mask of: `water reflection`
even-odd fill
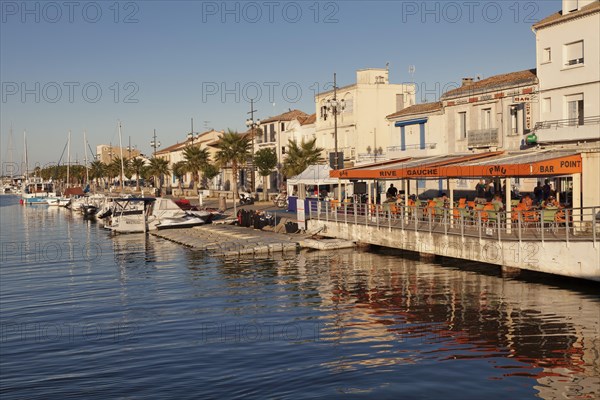
[[[596,285],[554,283],[551,279],[505,279],[496,271],[475,265],[431,264],[387,254],[353,251],[292,253],[264,259],[222,260],[149,235],[111,235],[98,224],[57,208],[16,206],[0,208],[2,219],[2,261],[0,271],[3,378],[0,387],[3,397],[28,398],[52,395],[106,398],[118,397],[135,387],[139,397],[194,397],[213,398],[246,397],[276,398],[369,396],[375,398],[595,398],[600,396],[599,318],[600,302]],[[128,328],[133,334],[125,341],[111,333],[98,342],[85,336],[41,338],[26,340],[19,329],[41,326],[110,327]],[[102,387],[92,394],[80,388]]]
[[[373,343],[369,352],[345,356],[327,365],[336,369],[354,369],[367,366],[385,366],[434,360],[451,366],[461,360],[486,360],[498,371],[487,379],[499,380],[515,377],[533,378],[535,388],[543,398],[569,397],[590,398],[600,394],[599,318],[600,302],[596,292],[575,293],[565,289],[504,279],[498,276],[467,272],[457,269],[365,252],[337,252],[333,254],[319,253],[301,253],[298,263],[307,278],[318,277],[317,285],[321,300],[323,328],[320,333],[321,339],[343,344]],[[322,262],[329,264],[329,271],[323,271]]]

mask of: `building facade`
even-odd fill
[[[562,10],[533,25],[533,30],[536,36],[537,69],[540,82],[539,97],[541,104],[538,123],[535,130],[538,143],[545,145],[563,145],[569,143],[595,142],[597,146],[600,139],[600,0],[562,0]]]
[[[306,129],[302,126],[302,122],[308,121],[310,115],[300,110],[293,109],[286,112],[260,121],[260,134],[254,137],[253,146],[254,152],[264,148],[271,148],[275,150],[278,162],[278,170],[273,172],[268,180],[268,186],[265,190],[275,191],[283,183],[280,168],[285,158],[286,151],[288,144],[288,139],[301,139]],[[255,175],[254,179],[256,188],[263,190],[262,185],[262,177],[259,176],[257,171],[253,171]]]
[[[533,131],[538,113],[537,91],[538,87],[538,80],[535,69],[492,76],[488,78],[476,81],[472,78],[463,78],[461,87],[448,91],[440,97],[444,110],[448,135],[448,153],[458,153],[472,151],[505,150],[518,150],[525,145],[526,138]]]
[[[387,148],[386,154],[388,158],[417,157],[423,157],[444,154],[448,153],[448,136],[446,130],[446,123],[443,106],[441,102],[433,102],[419,104],[408,107],[400,111],[387,116],[386,118],[389,122],[390,138],[390,144]]]
[[[177,143],[161,150],[156,152],[156,157],[164,159],[168,161],[171,172],[165,183],[169,187],[177,187],[181,186],[183,190],[188,190],[193,188],[195,174],[187,171],[180,183],[179,178],[172,173],[173,165],[178,162],[185,161],[184,152],[185,148],[189,146],[193,146],[208,150],[211,160],[214,161],[215,157],[216,149],[210,145],[217,141],[219,137],[223,132],[221,131],[211,130],[199,134],[193,135],[181,143]],[[208,182],[211,188],[218,186],[223,179],[223,171],[220,175],[214,178],[213,182]]]
[[[336,98],[340,104],[337,119],[337,152],[343,152],[344,163],[351,165],[358,162],[362,159],[366,161],[376,152],[379,157],[386,157],[387,148],[396,142],[389,128],[386,116],[415,104],[415,84],[389,84],[389,69],[366,69],[356,71],[356,83],[337,89]],[[325,155],[328,160],[335,151],[335,118],[329,105],[334,96],[334,90],[318,94],[315,99],[316,109],[315,131],[317,139],[317,145],[325,149]]]
[[[134,148],[127,147],[125,148],[121,148],[117,146],[107,145],[98,145],[96,148],[96,159],[106,164],[110,164],[112,160],[122,156],[126,160],[132,159],[141,155],[140,151]]]

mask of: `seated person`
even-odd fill
[[[528,209],[532,207],[533,205],[533,201],[529,194],[526,194],[522,199],[522,201],[521,201],[525,206]]]
[[[450,201],[446,193],[442,193],[441,200],[440,198],[443,207],[445,208],[449,208],[450,202]]]
[[[559,208],[560,204],[558,202],[554,197],[555,196],[549,196],[547,200],[544,203],[544,207],[549,208]]]
[[[394,198],[396,197],[398,192],[397,188],[395,188],[393,184],[390,184],[390,186],[387,191],[386,193],[386,197],[389,198]]]
[[[493,206],[495,211],[503,211],[504,209],[504,205],[502,201],[501,196],[497,194],[497,195],[494,196],[492,202],[491,202]]]

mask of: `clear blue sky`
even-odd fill
[[[72,7],[62,2],[22,2],[2,1],[0,41],[0,76],[2,83],[1,122],[1,158],[6,161],[9,131],[12,123],[15,140],[14,161],[21,161],[23,130],[27,131],[30,164],[57,162],[65,145],[68,131],[72,130],[72,158],[83,159],[83,131],[87,130],[92,149],[98,144],[118,144],[117,121],[122,121],[124,146],[129,140],[145,153],[149,153],[152,132],[155,128],[163,147],[184,140],[193,116],[195,132],[207,127],[242,130],[250,107],[248,99],[257,95],[256,87],[260,87],[262,96],[255,106],[261,119],[295,108],[314,113],[314,93],[332,81],[333,72],[337,72],[339,86],[354,83],[356,69],[390,66],[391,83],[414,82],[428,92],[427,101],[434,101],[444,86],[467,76],[487,76],[535,67],[535,37],[531,30],[532,23],[560,10],[561,1],[440,1],[383,1],[209,2],[191,1],[77,2]],[[416,66],[414,76],[408,73],[409,64]],[[418,93],[419,103],[426,99]]]

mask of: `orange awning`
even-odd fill
[[[543,150],[545,151],[517,152],[513,153],[495,152],[461,155],[452,155],[431,157],[420,159],[404,159],[341,170],[331,171],[329,176],[342,179],[386,179],[390,180],[405,179],[452,178],[507,177],[524,177],[569,175],[582,172],[582,161],[579,152],[571,151]]]
[[[330,171],[330,177],[344,179],[389,179],[414,178],[439,177],[440,170],[445,166],[493,157],[504,152],[491,152],[489,153],[450,155],[444,155],[421,158],[407,158],[389,161],[382,163],[372,164],[346,169]]]

